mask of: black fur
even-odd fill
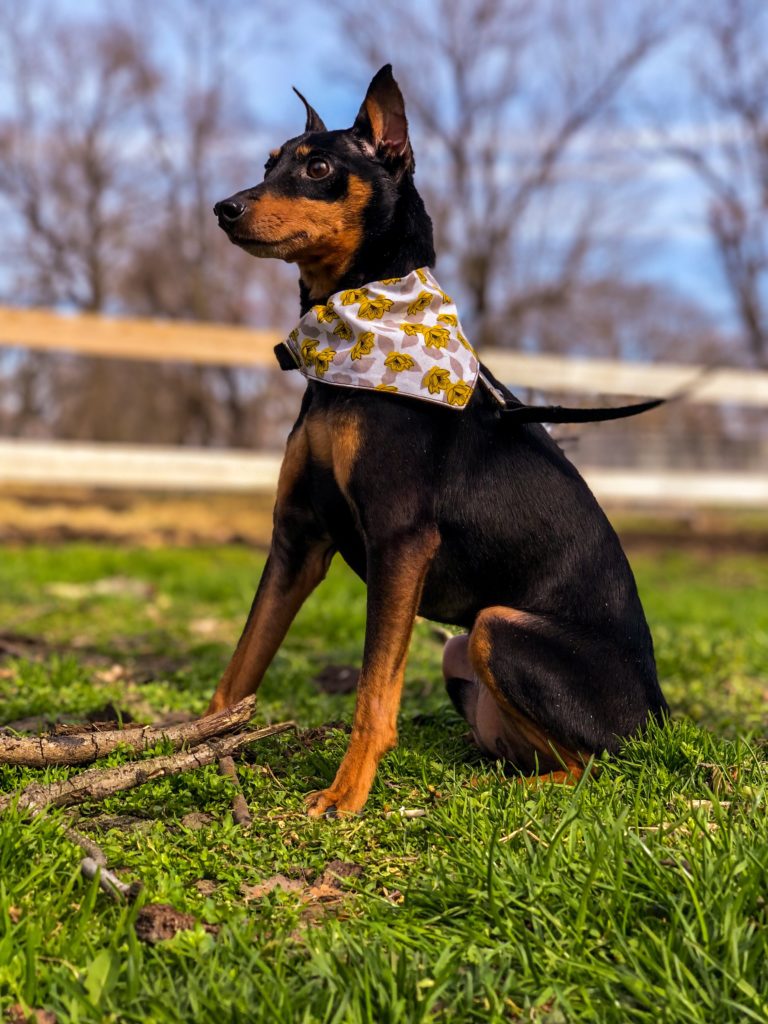
[[[440,544],[429,566],[418,611],[422,616],[471,630],[482,610],[499,605],[535,616],[523,626],[502,622],[490,628],[494,639],[489,665],[510,704],[569,748],[590,752],[615,749],[618,742],[667,710],[656,676],[652,641],[629,565],[617,536],[581,476],[542,426],[510,420],[487,391],[479,387],[462,413],[403,396],[342,388],[309,380],[294,436],[312,419],[333,425],[351,419],[361,425],[361,444],[350,476],[343,490],[326,464],[313,453],[276,515],[274,549],[280,559],[300,565],[309,535],[327,540],[369,586],[369,635],[381,610],[375,592],[386,573],[395,573],[403,540],[437,530]],[[434,262],[431,222],[415,187],[407,153],[400,162],[371,152],[358,126],[350,130],[304,134],[286,143],[278,159],[269,162],[264,183],[237,196],[253,199],[263,190],[336,202],[345,195],[350,173],[372,184],[372,199],[366,211],[365,238],[350,268],[331,291],[405,274]],[[334,174],[319,183],[308,180],[294,154],[303,143],[333,162]],[[302,313],[314,303],[302,289]]]

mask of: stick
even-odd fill
[[[103,864],[98,862],[93,858],[88,856],[82,859],[80,867],[82,874],[89,879],[98,876],[98,883],[100,887],[115,899],[125,898],[129,902],[134,902],[142,889],[141,881],[128,884],[123,882]]]
[[[79,847],[86,855],[81,861],[80,866],[81,872],[85,877],[90,879],[98,876],[98,883],[101,889],[108,893],[114,899],[119,900],[124,898],[129,902],[134,902],[144,887],[140,881],[126,884],[108,869],[108,864],[106,856],[98,844],[72,827],[65,827],[64,834],[68,840]]]
[[[16,801],[19,807],[38,812],[46,806],[69,806],[91,800],[101,800],[114,793],[133,788],[145,782],[205,766],[237,752],[250,743],[296,728],[296,722],[288,721],[263,728],[201,743],[192,750],[130,763],[111,769],[90,769],[63,781],[46,784],[31,784],[21,791],[0,800],[0,813]]]
[[[238,825],[247,826],[251,825],[252,819],[248,805],[242,792],[234,761],[230,755],[219,759],[219,770],[221,775],[227,777],[233,783],[237,790],[232,801],[233,818]]]
[[[139,753],[163,740],[170,741],[175,751],[185,744],[193,746],[212,737],[231,732],[247,723],[253,714],[256,701],[255,696],[250,696],[231,707],[188,723],[164,727],[149,726],[124,730],[117,729],[103,732],[90,731],[55,737],[0,737],[0,763],[42,768],[54,765],[75,765],[89,763],[107,755],[119,747]]]

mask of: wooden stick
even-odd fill
[[[75,765],[89,763],[107,755],[119,747],[139,753],[163,740],[169,741],[175,750],[186,744],[193,746],[212,737],[231,732],[247,724],[255,708],[256,696],[249,696],[237,704],[208,716],[184,724],[168,726],[148,726],[124,730],[118,729],[101,732],[90,731],[54,737],[0,737],[0,763],[42,768],[54,765]]]
[[[47,784],[34,783],[17,793],[0,799],[0,813],[17,801],[18,807],[38,812],[46,806],[69,806],[91,800],[101,800],[114,793],[133,788],[146,782],[205,766],[237,752],[250,743],[296,728],[296,722],[288,721],[263,728],[201,743],[191,750],[122,765],[112,769],[90,769],[66,780]]]
[[[252,818],[249,808],[242,791],[236,770],[234,760],[230,755],[219,759],[219,770],[221,775],[229,779],[236,786],[236,791],[232,801],[233,818],[238,825],[247,826],[252,825]]]

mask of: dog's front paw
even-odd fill
[[[367,797],[367,793],[362,795],[350,791],[346,792],[333,788],[310,793],[306,798],[307,812],[310,817],[319,817],[324,816],[329,818],[344,815],[357,814],[361,812]]]

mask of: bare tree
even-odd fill
[[[768,366],[768,8],[762,0],[701,0],[689,10],[690,33],[691,113],[686,138],[672,140],[667,147],[695,173],[709,196],[705,219],[720,260],[724,278],[752,360],[759,365]]]
[[[420,186],[435,220],[439,253],[449,253],[450,273],[465,291],[464,314],[478,344],[519,344],[522,320],[529,309],[560,304],[586,272],[597,242],[599,215],[606,205],[605,180],[589,180],[587,157],[597,142],[589,133],[597,126],[607,127],[615,99],[663,36],[664,20],[658,4],[627,5],[592,2],[570,5],[548,0],[533,4],[526,0],[434,0],[417,6],[404,0],[369,7],[362,17],[357,0],[335,0],[352,53],[359,54],[367,70],[393,57],[417,141]]]
[[[13,271],[17,298],[34,303],[65,304],[91,311],[101,311],[115,303],[115,272],[127,247],[132,220],[142,201],[141,178],[131,173],[124,156],[127,141],[139,128],[139,111],[146,94],[159,84],[132,37],[117,26],[96,22],[53,22],[43,6],[27,8],[13,2],[5,7],[0,23],[4,88],[12,100],[12,107],[0,117],[0,192],[13,211],[19,228],[3,252]]]
[[[242,98],[249,95],[241,74],[252,55],[259,13],[251,21],[229,0],[174,0],[159,6],[140,0],[113,6],[91,19],[68,15],[53,19],[48,4],[11,2],[0,16],[0,80],[12,102],[0,111],[0,198],[8,209],[4,270],[0,278],[11,301],[197,320],[274,323],[275,305],[286,284],[277,272],[259,276],[217,229],[211,208],[215,199],[243,182],[252,117]],[[251,444],[261,416],[259,397],[266,384],[261,373],[193,366],[151,367],[93,359],[74,360],[16,355],[10,362],[19,398],[6,407],[8,430],[28,433],[48,429],[63,437],[89,437],[101,440],[147,440],[201,444]],[[41,418],[41,392],[53,398]]]

